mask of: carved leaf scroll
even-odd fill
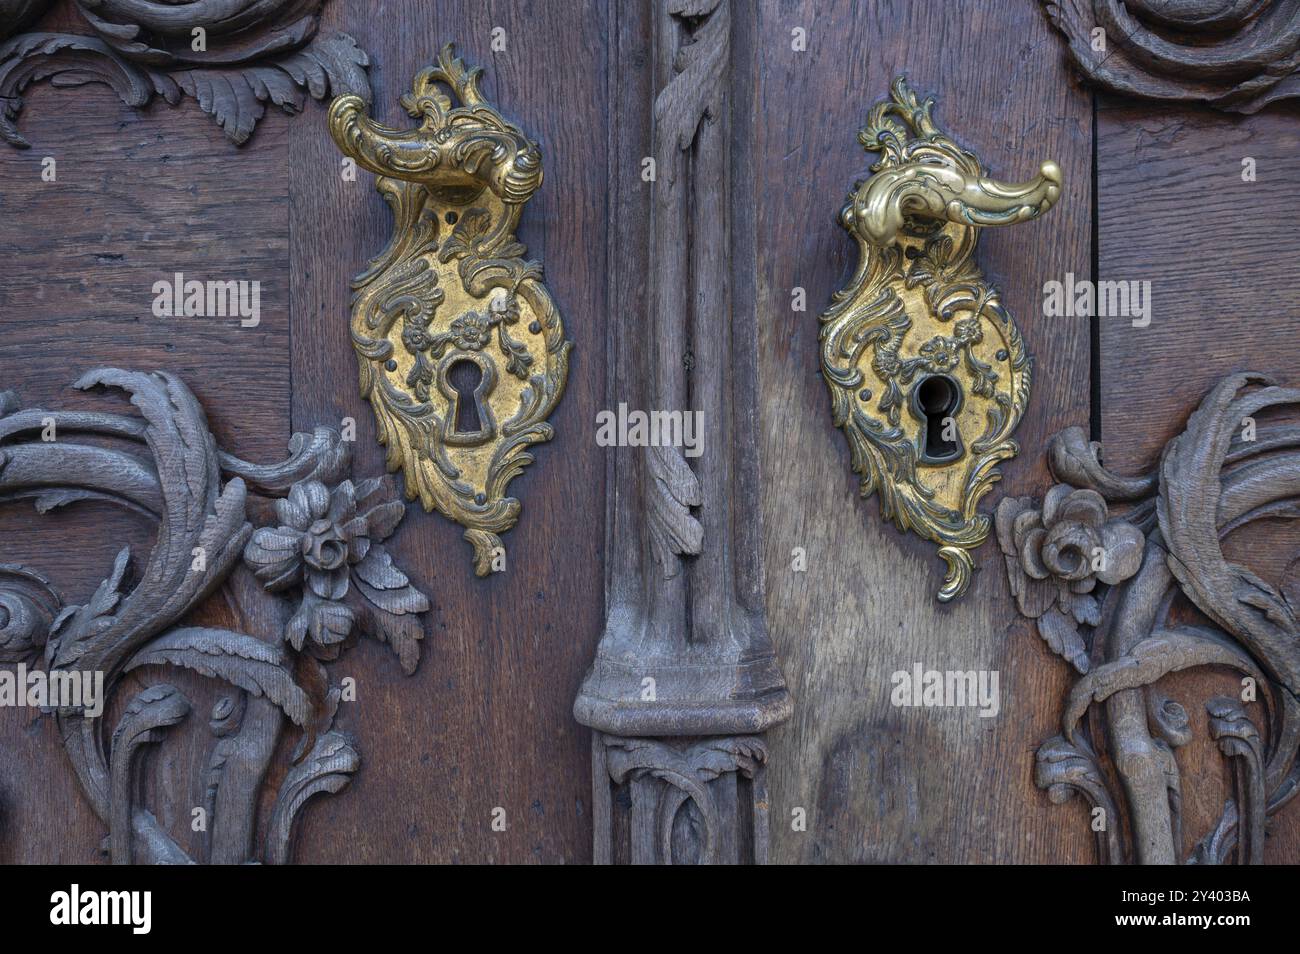
[[[148,665],[171,665],[190,669],[210,678],[219,678],[256,696],[264,696],[281,708],[296,725],[305,726],[311,715],[312,704],[305,691],[294,682],[280,646],[241,633],[203,628],[177,628],[152,641],[132,658],[125,667],[127,671]]]
[[[47,578],[28,568],[0,565],[0,661],[43,662],[49,672],[102,674],[106,696],[122,687],[121,675],[177,666],[223,682],[238,694],[220,699],[209,722],[216,740],[206,773],[211,830],[205,848],[208,860],[223,863],[288,860],[293,821],[312,794],[339,791],[361,764],[354,744],[332,727],[340,696],[320,662],[335,659],[353,641],[352,616],[365,616],[363,631],[393,643],[407,672],[415,670],[422,629],[416,619],[430,604],[382,547],[405,513],[386,478],[351,483],[350,445],[329,429],[294,435],[286,461],[261,466],[218,451],[198,401],[175,375],[102,369],[83,375],[76,387],[110,386],[126,391],[141,416],[22,409],[12,392],[0,392],[0,499],[64,505],[80,499],[108,500],[158,521],[157,537],[140,573],[130,575],[131,551],[120,550],[108,575],[84,605],[66,607]],[[98,719],[82,705],[60,704],[56,715],[68,757],[93,808],[108,828],[113,861],[186,864],[195,861],[138,801],[146,746],[163,743],[164,730],[188,718],[191,703],[174,687],[157,683],[135,696],[107,744]],[[253,845],[260,791],[284,718],[303,730],[294,762],[284,779],[262,849]],[[242,619],[289,619],[280,632],[247,632],[180,625],[183,618],[220,589]],[[331,617],[346,611],[347,623],[309,641],[293,638],[293,618],[305,612]],[[244,508],[251,492],[269,498],[282,525],[254,528]],[[298,611],[247,613],[240,608],[250,600],[271,600],[268,591],[299,595]],[[272,551],[264,534],[292,534],[289,552]],[[43,442],[39,432],[52,417],[61,439]],[[262,590],[244,565],[262,576]]]
[[[369,100],[368,57],[348,34],[318,34],[321,0],[268,3],[263,0],[184,0],[175,3],[152,0],[78,0],[77,6],[93,35],[16,31],[40,18],[48,4],[42,0],[0,0],[0,138],[21,149],[30,146],[14,125],[23,104],[22,94],[31,82],[48,79],[56,86],[77,86],[94,82],[110,86],[128,107],[143,108],[157,96],[174,106],[187,94],[214,119],[233,143],[247,143],[269,103],[292,115],[303,110],[307,95],[318,100],[347,93]]]
[[[1236,0],[1218,3],[1175,3],[1158,0],[1041,0],[1047,17],[1066,39],[1069,60],[1088,81],[1111,91],[1157,100],[1199,102],[1230,112],[1253,113],[1272,102],[1300,96],[1300,8],[1291,0]]]
[[[1081,532],[1077,526],[1126,525],[1122,547],[1096,584],[1107,610],[1079,620],[1078,642],[1089,655],[1063,707],[1062,734],[1039,748],[1037,781],[1057,802],[1074,789],[1107,812],[1109,835],[1098,841],[1102,861],[1211,864],[1262,861],[1266,820],[1300,791],[1300,702],[1295,694],[1300,665],[1300,621],[1279,588],[1224,558],[1221,539],[1259,519],[1300,516],[1300,431],[1292,425],[1264,424],[1251,441],[1242,439],[1241,421],[1266,408],[1300,405],[1300,391],[1278,387],[1261,375],[1245,373],[1227,376],[1208,395],[1160,457],[1160,465],[1150,476],[1122,477],[1104,470],[1099,447],[1074,427],[1053,438],[1049,458],[1059,483],[1039,505],[1028,499],[1004,500],[999,510],[999,537],[1021,613],[1037,619],[1041,635],[1052,644],[1054,634],[1042,631],[1045,615],[1031,593],[1073,594],[1085,576],[1074,573],[1078,564],[1049,555],[1050,539],[1030,535],[1030,527],[1043,526],[1064,541]],[[1234,790],[1217,824],[1189,849],[1182,843],[1183,787],[1176,751],[1192,737],[1185,708],[1164,695],[1157,683],[1169,673],[1203,667],[1227,667],[1260,686],[1257,719],[1241,700],[1217,696],[1206,703],[1211,734],[1229,764]],[[1175,625],[1167,617],[1176,594],[1183,594],[1212,625]],[[1105,737],[1107,758],[1127,797],[1117,798],[1087,739]],[[1132,535],[1140,525],[1145,539],[1139,566],[1131,562]],[[1109,515],[1107,507],[1129,504],[1124,516]],[[1105,718],[1105,735],[1089,719]],[[1128,825],[1120,826],[1116,811],[1127,813]],[[1131,841],[1120,841],[1118,832],[1131,832]],[[1079,501],[1064,514],[1064,501]]]

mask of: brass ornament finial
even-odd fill
[[[524,259],[526,249],[513,236],[524,205],[542,184],[540,148],[484,98],[478,87],[479,68],[468,69],[448,43],[435,65],[421,71],[401,103],[421,125],[411,130],[391,129],[371,120],[360,97],[336,98],[328,115],[331,134],[343,153],[377,176],[376,187],[394,211],[394,233],[388,246],[354,282],[352,337],[360,364],[361,393],[371,401],[390,470],[402,469],[408,496],[466,526],[465,538],[474,546],[476,574],[486,576],[504,552],[499,535],[516,524],[520,501],[506,495],[506,486],[532,459],[528,446],[551,438],[553,430],[547,419],[565,389],[570,341],[565,339],[560,315],[543,283],[540,263]]]
[[[974,567],[970,552],[990,533],[991,519],[975,510],[980,499],[1000,476],[995,465],[1019,452],[1012,435],[1027,405],[1032,365],[1014,321],[972,260],[980,228],[1026,221],[1045,213],[1059,199],[1063,178],[1058,164],[1044,161],[1034,181],[1008,185],[986,177],[978,158],[945,136],[931,120],[932,99],[919,100],[901,76],[893,82],[891,98],[875,106],[858,138],[866,150],[882,154],[869,179],[854,186],[839,219],[858,243],[860,258],[855,274],[821,318],[821,370],[830,390],[834,423],[845,431],[863,497],[877,492],[883,517],[938,544],[948,571],[937,597],[946,602],[965,593]]]

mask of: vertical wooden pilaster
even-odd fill
[[[596,858],[640,862],[763,860],[766,810],[762,731],[788,717],[792,706],[767,630],[763,598],[757,444],[755,270],[750,165],[753,73],[751,21],[734,17],[730,0],[656,0],[620,10],[611,59],[611,101],[619,118],[611,134],[611,317],[609,407],[683,415],[699,412],[698,446],[621,447],[610,451],[607,626],[575,705],[576,718],[597,731],[593,759],[596,803],[609,804],[611,780],[631,802],[630,846],[610,846],[618,829],[611,812],[597,809]],[[644,126],[629,118],[644,112],[651,118]]]

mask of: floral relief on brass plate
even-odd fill
[[[487,575],[503,550],[499,535],[517,523],[521,506],[505,489],[532,459],[528,446],[550,439],[554,430],[547,420],[565,388],[569,348],[558,311],[542,281],[541,264],[528,260],[514,233],[524,206],[543,182],[539,146],[485,100],[478,87],[479,70],[467,68],[448,43],[435,65],[420,72],[401,104],[421,125],[408,131],[388,128],[370,120],[360,97],[343,96],[330,109],[330,132],[343,153],[379,177],[375,184],[394,212],[394,232],[388,246],[353,283],[352,339],[359,358],[361,392],[371,403],[390,470],[403,470],[406,495],[464,525],[479,576]]]
[[[845,431],[863,497],[877,493],[883,518],[938,544],[948,571],[937,597],[945,602],[965,593],[974,567],[970,552],[990,533],[990,517],[977,511],[977,503],[999,477],[997,464],[1019,452],[1012,435],[1027,405],[1032,364],[1014,321],[972,259],[980,228],[1032,220],[1050,208],[1060,196],[1063,174],[1054,162],[1044,162],[1034,180],[1017,186],[986,178],[979,159],[942,133],[931,120],[932,99],[919,100],[901,77],[894,81],[891,98],[875,106],[858,138],[867,151],[881,153],[871,178],[856,185],[839,217],[860,248],[855,274],[821,318],[821,367],[830,391],[834,424]]]

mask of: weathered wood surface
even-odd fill
[[[1079,72],[1102,89],[1153,100],[1204,103],[1223,110],[1252,114],[1273,102],[1300,96],[1300,77],[1293,57],[1300,42],[1300,27],[1292,0],[1260,0],[1248,3],[1115,3],[1110,0],[1041,0],[1044,11],[1061,32],[1070,58]]]
[[[82,372],[94,366],[167,369],[182,375],[199,395],[218,440],[250,458],[281,457],[289,423],[287,126],[284,116],[269,119],[247,149],[236,149],[199,110],[173,109],[159,100],[143,111],[131,110],[104,86],[67,90],[36,83],[29,91],[21,125],[34,144],[33,150],[0,149],[0,328],[0,389],[16,390],[25,407],[96,408],[126,406],[120,397],[78,394],[68,387]],[[52,719],[37,717],[31,710],[4,707],[0,717],[0,861],[87,862],[97,861],[103,830],[77,786]],[[128,543],[141,560],[153,535],[145,520],[93,502],[41,517],[21,503],[0,507],[0,562],[21,563],[47,571],[70,601],[85,601],[108,571],[119,548]],[[152,314],[153,283],[180,270],[192,278],[261,280],[261,324],[242,329],[237,319],[157,318]],[[202,716],[179,728],[158,768],[152,800],[180,843],[196,849],[199,836],[189,831],[190,808],[202,802],[209,732]],[[184,674],[175,680],[204,717],[218,694],[210,681]],[[41,160],[48,155],[57,161],[57,182],[41,181]],[[205,620],[220,626],[223,614],[216,608]]]
[[[934,582],[942,565],[929,545],[882,523],[876,499],[859,500],[846,444],[831,422],[826,388],[818,375],[817,315],[848,276],[856,249],[835,220],[847,191],[870,165],[855,138],[870,105],[885,94],[894,75],[905,72],[914,89],[937,97],[936,121],[957,141],[972,148],[1000,179],[1025,179],[1048,157],[1062,164],[1066,186],[1058,207],[1038,222],[982,234],[978,262],[1019,324],[1035,362],[1034,394],[1017,435],[1022,455],[1007,465],[993,496],[1041,489],[1048,479],[1041,453],[1047,436],[1069,424],[1087,424],[1089,331],[1086,320],[1042,318],[1042,282],[1089,267],[1091,101],[1070,82],[1045,18],[1031,4],[974,2],[943,4],[881,3],[762,3],[759,14],[767,70],[755,88],[759,155],[760,361],[769,624],[797,707],[791,721],[768,735],[773,862],[1092,861],[1095,853],[1081,805],[1053,806],[1033,785],[1033,750],[1055,724],[1068,673],[1017,615],[1008,595],[1002,557],[992,540],[975,552],[977,574],[967,596],[946,608],[933,601]],[[928,669],[999,670],[1003,709],[997,718],[980,718],[972,709],[902,709],[890,705],[891,674],[919,663]],[[807,312],[791,312],[791,293],[796,286],[807,290]],[[791,29],[807,29],[808,52],[791,51]],[[807,550],[807,573],[791,572],[791,550]],[[808,810],[807,832],[790,827],[795,807]]]
[[[1287,386],[1299,385],[1300,349],[1294,329],[1300,296],[1294,277],[1300,238],[1283,224],[1300,216],[1300,169],[1293,159],[1300,146],[1300,108],[1278,103],[1250,117],[1224,116],[1203,108],[1155,105],[1102,96],[1098,112],[1098,276],[1104,280],[1151,281],[1151,325],[1140,329],[1124,318],[1099,319],[1101,411],[1100,435],[1108,468],[1123,474],[1149,470],[1166,442],[1182,430],[1188,415],[1215,381],[1232,371],[1259,370]],[[1208,736],[1204,699],[1239,693],[1239,678],[1228,671],[1174,675],[1161,682],[1161,688],[1186,706],[1194,740],[1179,752],[1183,778],[1184,837],[1189,844],[1214,824],[1231,789],[1220,752]],[[1224,553],[1295,596],[1300,527],[1289,521],[1264,521],[1227,537]],[[1264,857],[1267,863],[1292,863],[1300,856],[1300,813],[1292,803],[1271,821]],[[1243,158],[1255,159],[1255,182],[1242,181]],[[1260,414],[1260,426],[1277,414]]]
[[[462,528],[436,514],[412,514],[390,546],[434,604],[420,670],[409,680],[395,675],[382,647],[358,646],[349,666],[368,702],[341,714],[340,726],[357,734],[365,760],[348,796],[308,809],[296,860],[308,862],[588,861],[591,856],[590,736],[572,718],[571,705],[603,623],[604,458],[593,440],[595,411],[604,406],[606,159],[606,4],[553,2],[526,5],[406,3],[329,5],[323,27],[351,33],[374,58],[375,119],[395,126],[409,125],[397,99],[408,91],[412,73],[449,40],[468,61],[484,68],[484,94],[541,145],[545,172],[544,185],[525,210],[518,237],[544,266],[546,282],[574,343],[567,391],[551,419],[556,437],[536,449],[537,462],[511,486],[526,503],[519,524],[510,532],[507,572],[478,580],[465,557]],[[366,173],[349,183],[340,178],[341,159],[322,120],[289,128],[293,297],[293,425],[353,417],[357,422],[359,473],[384,466],[369,408],[357,393],[356,361],[349,337],[349,282],[383,246],[391,231],[391,214]],[[505,53],[491,50],[492,30],[504,29]],[[493,809],[505,809],[506,831],[493,831]]]
[[[766,1],[758,6],[754,181],[734,184],[754,197],[759,265],[759,433],[748,446],[762,456],[762,499],[734,505],[763,508],[769,624],[797,710],[768,740],[772,861],[1092,861],[1096,854],[1082,803],[1053,806],[1033,784],[1034,751],[1056,728],[1070,672],[1015,611],[995,542],[982,546],[972,591],[953,607],[934,604],[932,548],[882,524],[875,499],[861,500],[817,370],[816,316],[853,265],[854,245],[834,221],[844,195],[870,163],[855,141],[866,111],[899,72],[938,100],[937,117],[1004,179],[1030,175],[1044,157],[1060,161],[1067,180],[1060,207],[1038,223],[984,233],[978,257],[1037,357],[1031,408],[1017,435],[1022,448],[986,508],[1004,494],[1040,494],[1050,483],[1042,453],[1051,433],[1089,420],[1089,328],[1086,319],[1041,317],[1044,281],[1091,274],[1092,99],[1070,76],[1060,41],[1035,5],[1017,2],[881,3]],[[607,291],[606,274],[644,225],[627,218],[619,235],[606,230],[613,185],[632,209],[640,155],[609,153],[610,101],[644,103],[646,97],[607,86],[607,4],[347,3],[328,4],[324,29],[349,31],[371,55],[376,118],[406,125],[398,103],[413,70],[450,38],[485,71],[484,90],[542,144],[547,176],[519,231],[565,315],[575,348],[568,390],[553,419],[557,435],[518,484],[528,503],[512,538],[508,573],[477,581],[465,562],[459,527],[436,515],[409,513],[390,548],[435,603],[419,672],[403,678],[385,647],[363,641],[344,662],[363,698],[339,722],[358,737],[364,765],[345,794],[307,807],[294,851],[296,861],[589,861],[591,854],[589,733],[574,722],[569,708],[602,627],[606,457],[592,442],[594,412],[606,405],[608,309],[642,299],[642,276],[615,271],[625,290]],[[389,213],[366,175],[345,183],[318,103],[296,120],[269,114],[245,149],[232,147],[197,109],[128,109],[108,89],[57,90],[34,85],[21,120],[35,150],[0,152],[0,323],[0,387],[18,389],[26,405],[88,406],[66,384],[90,364],[164,368],[182,374],[203,403],[221,445],[254,459],[277,458],[291,429],[357,420],[357,473],[383,466],[348,338],[348,282],[390,235]],[[1157,279],[1153,326],[1137,333],[1101,324],[1101,435],[1113,470],[1135,470],[1174,434],[1211,381],[1239,366],[1294,376],[1294,258],[1296,107],[1276,105],[1247,120],[1103,99],[1098,118],[1101,277]],[[95,861],[102,833],[61,756],[53,725],[20,708],[0,711],[0,861]],[[93,504],[38,518],[22,505],[0,508],[0,559],[52,569],[70,600],[88,597],[121,543],[149,545],[143,523]],[[150,315],[152,282],[175,271],[263,279],[261,327],[243,330]],[[970,710],[892,708],[890,674],[919,662],[929,669],[998,669],[1002,715],[983,720]],[[150,799],[184,845],[210,739],[201,718],[194,733],[169,740]],[[1295,535],[1263,525],[1230,542],[1229,558],[1267,551],[1257,570],[1269,580],[1287,576]],[[1188,832],[1218,812],[1223,790],[1198,780],[1183,790]],[[1300,834],[1291,805],[1266,844],[1267,861],[1295,860]],[[41,156],[59,158],[59,185],[39,181]],[[1188,752],[1220,779],[1219,754],[1189,747]],[[1241,155],[1257,157],[1259,182],[1240,182]],[[790,50],[792,28],[808,30],[808,52]],[[807,549],[808,572],[791,572],[792,548]],[[791,831],[793,808],[808,810],[808,831]],[[507,52],[491,53],[494,26],[506,29]],[[793,287],[807,290],[807,311],[790,311]],[[506,809],[507,831],[493,832],[491,811]]]

